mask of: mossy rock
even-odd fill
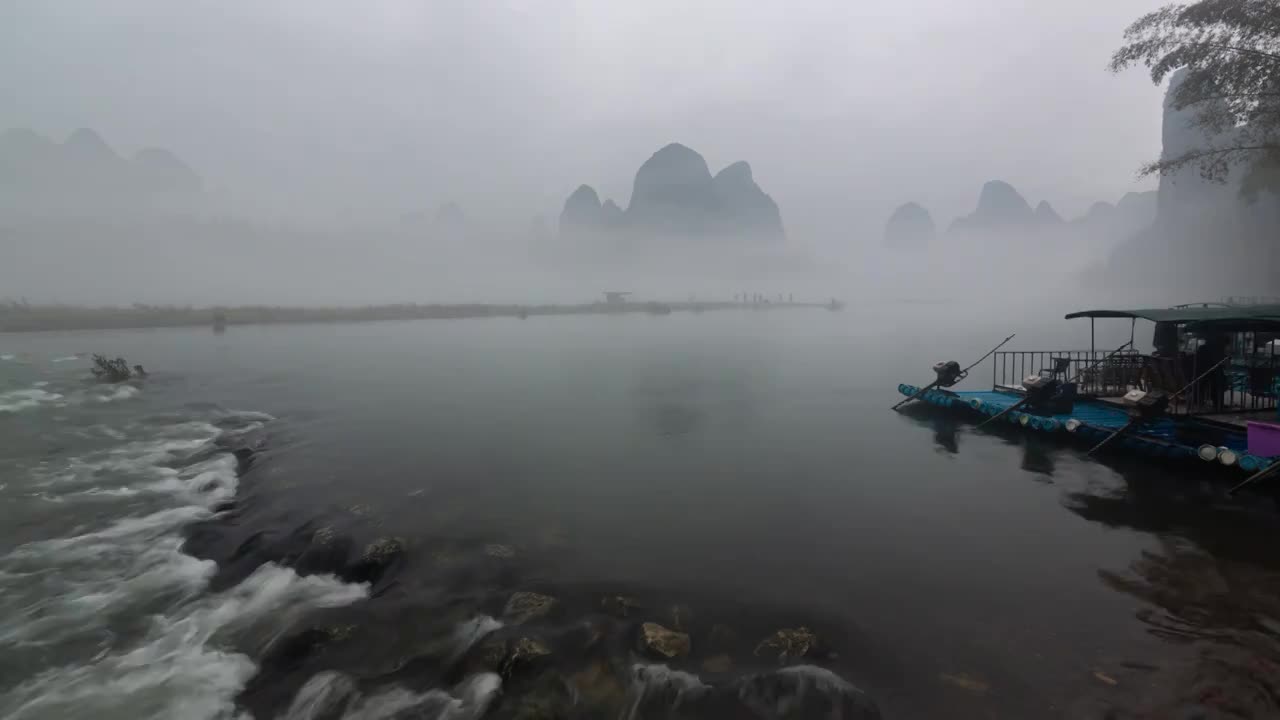
[[[815,633],[806,627],[802,626],[798,628],[788,628],[780,629],[770,636],[761,641],[754,650],[755,656],[770,657],[775,657],[781,662],[785,662],[813,656],[819,648],[819,638]]]
[[[504,622],[511,625],[517,625],[547,616],[555,607],[557,603],[556,599],[550,596],[534,592],[515,592],[509,599],[504,608],[503,615]]]
[[[656,623],[646,622],[641,625],[640,645],[641,649],[654,656],[666,659],[672,659],[688,655],[691,649],[691,641],[687,634],[666,628]]]
[[[511,644],[509,653],[501,665],[500,675],[506,678],[532,665],[542,658],[550,656],[552,652],[550,648],[540,640],[529,637],[522,637]]]

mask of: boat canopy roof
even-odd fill
[[[1101,309],[1075,312],[1065,315],[1066,319],[1083,318],[1134,318],[1181,324],[1212,324],[1223,329],[1237,327],[1280,326],[1280,304],[1234,305],[1208,303],[1170,308],[1123,310]]]

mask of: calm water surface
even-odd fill
[[[921,382],[938,358],[970,362],[1010,331],[992,319],[968,317],[962,332],[943,307],[837,313],[793,311],[297,326],[0,336],[0,716],[17,718],[525,717],[581,716],[692,717],[700,686],[729,687],[797,660],[760,643],[780,629],[806,628],[818,637],[802,662],[829,669],[871,696],[887,718],[1178,717],[1274,717],[1280,714],[1280,575],[1274,555],[1280,513],[1266,496],[1228,500],[1218,485],[1194,474],[1085,460],[1079,450],[1016,435],[986,434],[926,412],[888,413],[898,382]],[[640,622],[687,630],[693,648],[658,679],[659,662],[636,651]],[[87,381],[89,351],[124,356],[153,372],[138,386],[99,386]],[[503,608],[519,590],[557,598],[551,613],[519,625]],[[485,660],[495,641],[512,648],[520,637],[536,637],[550,657]],[[1026,333],[1022,348],[1054,337]]]

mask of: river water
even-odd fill
[[[999,315],[928,304],[880,308],[416,322],[69,333],[0,336],[0,716],[11,718],[791,717],[843,708],[846,717],[870,717],[870,701],[888,718],[1276,717],[1280,700],[1280,512],[1268,495],[1227,499],[1220,481],[1176,469],[1086,460],[1080,450],[1010,433],[988,434],[922,410],[892,414],[897,383],[926,381],[935,359],[972,360],[1012,330]],[[142,382],[110,386],[91,382],[87,352],[122,356],[152,371]],[[648,621],[689,635],[690,651],[669,659],[640,645]],[[1025,348],[1088,343],[1050,320],[1014,342]],[[507,605],[522,591],[556,600],[525,619]],[[1021,321],[1033,328],[1058,315],[1042,311]]]

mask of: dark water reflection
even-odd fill
[[[989,434],[928,407],[890,413],[898,382],[918,382],[935,360],[976,358],[1009,330],[1002,327],[953,329],[919,309],[920,317],[887,319],[875,313],[753,313],[229,329],[224,335],[183,331],[22,338],[32,352],[101,349],[176,375],[169,399],[210,401],[274,414],[268,453],[246,478],[234,517],[200,535],[228,585],[247,574],[267,549],[309,544],[322,527],[362,546],[385,536],[403,539],[407,552],[370,601],[311,617],[310,624],[361,629],[335,653],[273,665],[250,686],[245,702],[265,716],[282,707],[309,676],[333,668],[355,674],[363,684],[454,682],[458,666],[432,661],[433,638],[475,611],[499,615],[512,592],[534,591],[558,597],[560,612],[540,630],[549,641],[581,645],[579,634],[598,623],[603,645],[557,657],[567,675],[598,672],[600,657],[626,657],[639,618],[673,624],[672,607],[689,608],[694,652],[675,666],[714,677],[719,655],[730,656],[734,673],[762,671],[778,664],[752,651],[778,628],[807,627],[822,638],[826,654],[814,659],[871,693],[890,718],[1164,717],[1197,705],[1227,717],[1274,717],[1274,642],[1280,629],[1275,544],[1280,516],[1266,499],[1225,500],[1219,487],[1168,469],[1091,462],[1082,453],[1001,427]],[[636,602],[639,614],[620,617],[600,603],[622,595]],[[718,647],[712,635],[716,626],[730,627],[738,640]]]

